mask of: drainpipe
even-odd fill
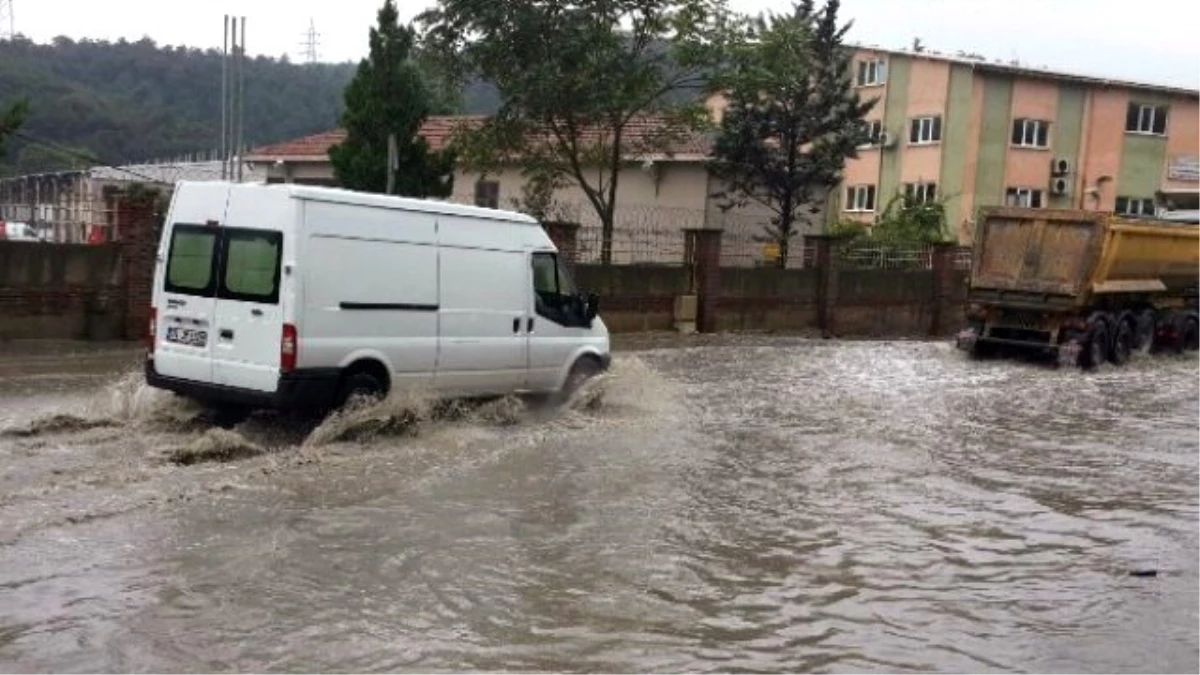
[[[1085,104],[1081,129],[1080,149],[1077,161],[1080,171],[1080,177],[1078,189],[1079,199],[1079,209],[1086,209],[1087,189],[1087,176],[1086,169],[1090,152],[1090,133],[1094,108],[1094,88],[1089,88]]]

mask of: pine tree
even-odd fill
[[[723,199],[725,209],[756,201],[773,212],[772,222],[764,228],[767,239],[780,245],[779,266],[787,264],[789,241],[798,233],[797,223],[822,210],[813,202],[839,183],[845,160],[856,156],[856,147],[867,140],[862,120],[876,100],[862,102],[852,87],[850,54],[843,41],[850,24],[838,27],[839,0],[830,0],[818,11],[811,0],[800,0],[787,15],[770,14],[756,19],[745,44],[735,54],[731,73],[722,83],[729,101],[714,149],[713,174],[724,182],[725,190],[714,196]]]
[[[396,137],[398,166],[395,172],[394,194],[419,197],[445,197],[452,193],[454,158],[450,151],[432,152],[418,133],[430,110],[430,94],[412,57],[414,33],[410,27],[400,25],[394,0],[386,0],[378,15],[378,25],[370,30],[370,55],[360,63],[355,76],[346,88],[342,123],[347,132],[345,141],[331,148],[329,154],[336,178],[343,187],[364,191],[382,193],[387,191],[388,136],[393,133]]]

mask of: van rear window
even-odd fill
[[[224,242],[221,286],[218,295],[224,299],[273,304],[278,302],[282,236],[278,231],[226,228]]]
[[[173,230],[166,273],[165,290],[171,293],[212,297],[215,289],[214,277],[217,234],[213,229],[189,225],[177,225]]]

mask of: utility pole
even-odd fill
[[[396,133],[389,133],[387,145],[387,179],[386,194],[390,195],[394,194],[395,188],[395,173],[398,166],[398,151]]]
[[[246,18],[225,15],[225,31],[222,58],[221,128],[222,180],[236,180],[240,183],[243,179],[244,133],[244,72],[246,25]]]
[[[237,109],[238,121],[237,148],[238,155],[237,178],[239,184],[243,179],[244,155],[244,73],[246,26],[246,17],[241,17],[242,40],[239,46],[238,69],[238,105]]]
[[[227,150],[228,132],[228,108],[227,103],[228,81],[229,26],[230,20],[229,15],[225,15],[223,39],[221,83],[221,126],[220,155],[222,164],[221,169],[221,181],[228,180],[228,154]]]

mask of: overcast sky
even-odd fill
[[[959,49],[978,52],[991,59],[1019,59],[1022,63],[1079,73],[1199,88],[1200,84],[1200,41],[1196,36],[1200,7],[1196,0],[843,0],[842,18],[855,21],[849,37],[855,42],[906,49],[918,35],[928,49],[952,53]],[[202,0],[194,3],[177,0],[13,0],[16,30],[41,43],[55,37],[136,40],[148,35],[160,44],[220,47],[224,12],[236,13],[247,18],[247,48],[250,53],[299,58],[310,20],[317,26],[321,61],[359,60],[366,53],[367,31],[382,0]],[[729,0],[739,11],[785,10],[791,2],[766,0]],[[407,20],[430,4],[430,0],[398,0],[402,19]]]

